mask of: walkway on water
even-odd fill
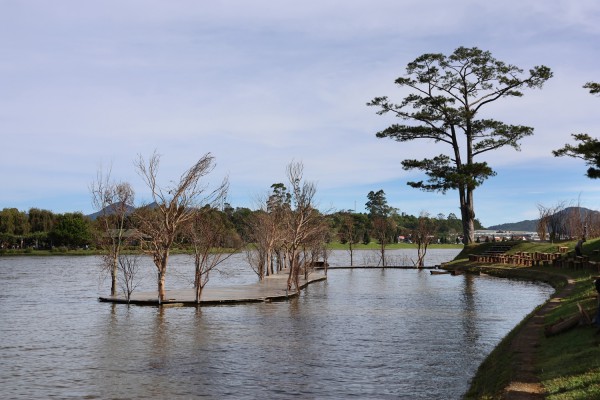
[[[202,293],[200,305],[221,305],[226,304],[282,301],[297,296],[300,292],[287,290],[288,271],[284,271],[277,274],[266,277],[263,281],[252,284],[217,287],[205,287]],[[188,289],[166,290],[166,295],[162,305],[183,305],[196,306],[195,291],[192,287]],[[157,291],[151,292],[133,292],[129,304],[155,306],[159,305]],[[324,280],[328,277],[322,273],[313,271],[306,280],[302,274],[299,278],[299,290],[312,283]],[[116,296],[99,297],[100,302],[127,303],[125,296],[121,294]]]
[[[414,269],[416,270],[421,269],[425,269],[429,270],[442,268],[440,265],[430,266],[425,266],[420,268],[416,266],[412,266],[388,265],[384,266],[378,265],[356,265],[352,266],[328,266],[327,268],[328,270],[347,269]],[[315,268],[318,270],[322,270],[325,268],[320,266]]]

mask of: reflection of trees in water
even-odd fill
[[[384,265],[389,267],[390,266],[411,266],[415,264],[412,260],[407,254],[395,255],[385,255],[385,263],[382,263],[381,255],[378,250],[370,250],[372,251],[362,252],[361,257],[362,255],[361,266],[379,267]]]
[[[477,316],[477,307],[475,298],[477,293],[475,282],[476,276],[469,274],[465,274],[463,277],[462,295],[460,299],[463,311],[462,316],[462,324],[465,335],[466,344],[474,346],[476,345],[480,334],[478,327]]]
[[[149,363],[149,367],[152,369],[163,369],[168,363],[168,354],[170,345],[168,330],[168,324],[165,318],[165,307],[158,307],[156,316],[154,320],[154,328],[152,331],[152,347],[150,352],[151,356]]]

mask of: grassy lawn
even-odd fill
[[[566,332],[546,338],[541,332],[540,345],[536,352],[535,371],[546,391],[547,399],[600,399],[600,334],[596,334],[598,328],[587,325],[576,327]],[[498,265],[496,271],[485,271],[501,276],[540,280],[552,284],[556,289],[565,285],[567,277],[575,281],[574,289],[567,297],[560,299],[557,307],[546,315],[545,320],[546,325],[579,313],[577,303],[591,313],[596,307],[596,293],[592,278],[600,273],[589,270],[574,271],[566,268],[542,267],[522,267]],[[510,332],[482,364],[471,383],[471,388],[464,398],[473,399],[501,399],[501,392],[511,380],[519,378],[512,376],[512,366],[514,355],[508,350],[512,340],[521,328],[521,324]],[[467,269],[482,269],[468,262],[468,254],[484,253],[492,244],[467,247],[451,265]],[[558,244],[522,242],[515,245],[509,253],[521,251],[534,252],[555,252]],[[585,243],[583,253],[595,261],[600,261],[600,256],[593,254],[593,250],[600,249],[600,240],[592,240]],[[576,242],[572,241],[559,244],[573,249]]]
[[[102,251],[94,249],[84,250],[86,249],[79,249],[75,250],[58,247],[52,250],[34,250],[30,248],[26,249],[4,249],[0,250],[0,256],[5,255],[34,255],[41,256],[64,255],[95,255],[102,254]],[[386,244],[386,250],[403,249],[416,249],[416,244],[400,243]],[[375,241],[368,244],[358,244],[354,246],[354,250],[379,250],[380,246]],[[428,246],[428,249],[457,249],[464,248],[462,244],[458,245],[452,244],[433,244]],[[333,250],[348,250],[348,245],[337,242],[332,242],[328,244],[328,249]],[[184,249],[174,248],[172,251],[173,254],[184,253],[191,253],[191,249]]]
[[[580,326],[561,334],[549,337],[542,336],[538,356],[536,367],[538,375],[548,394],[548,399],[600,399],[600,334],[596,334],[598,328],[590,326]],[[597,303],[595,291],[592,286],[590,276],[575,276],[576,283],[575,288],[571,295],[561,301],[561,305],[546,317],[546,323],[552,323],[578,313],[578,302],[586,311],[594,310]]]
[[[386,245],[386,250],[403,249],[415,249],[418,247],[414,244],[404,243],[393,243]],[[357,244],[353,246],[354,250],[380,250],[380,246],[377,242],[372,242],[366,245],[364,244]],[[427,249],[459,249],[464,248],[462,244],[457,245],[455,244],[430,244]],[[348,244],[343,244],[339,242],[332,242],[328,244],[328,249],[335,250],[348,250]]]

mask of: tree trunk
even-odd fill
[[[353,266],[353,245],[351,239],[349,242],[350,264],[350,266]],[[325,270],[326,272],[326,269]]]
[[[288,277],[287,287],[291,292],[292,286],[295,286],[296,291],[298,291],[299,259],[298,252],[295,248],[290,251],[290,269]]]
[[[165,283],[167,267],[168,259],[168,253],[162,257],[161,262],[159,267],[158,280],[158,293],[159,305],[164,301],[166,296],[165,289]]]
[[[265,270],[265,276],[269,276],[273,266],[272,252],[269,248],[266,253]]]
[[[203,288],[203,286],[199,284],[196,288],[196,303],[199,304],[200,304],[201,297]]]
[[[470,189],[464,188],[459,189],[460,197],[460,205],[462,222],[463,232],[463,244],[467,245],[472,243],[475,241],[474,234],[474,222],[475,216],[473,200],[473,191]]]
[[[117,295],[117,262],[118,262],[116,257],[112,259],[111,278],[111,296],[114,296],[113,297]]]
[[[417,258],[417,267],[420,269],[424,267],[424,263],[425,251],[422,243],[418,243],[417,246],[418,253]]]

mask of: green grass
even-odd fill
[[[575,373],[544,381],[544,385],[547,391],[547,399],[554,400],[581,400],[600,399],[600,368],[581,373]]]
[[[28,255],[42,256],[63,255],[96,255],[103,254],[102,250],[92,249],[87,250],[81,249],[73,250],[60,247],[50,250],[16,249],[4,249],[0,250],[0,256],[7,255],[15,256]],[[386,245],[386,250],[403,249],[412,249],[416,248],[416,244],[398,243]],[[427,249],[455,249],[462,248],[462,245],[448,244],[431,244]],[[367,245],[361,244],[354,245],[354,250],[379,250],[380,246],[374,242]],[[348,250],[348,245],[337,242],[332,242],[328,244],[328,249],[333,250]],[[175,248],[171,250],[173,254],[190,254],[193,250],[182,248]],[[234,248],[230,251],[236,251]]]
[[[403,249],[414,249],[417,247],[416,244],[403,243],[393,243],[386,245],[386,250]],[[368,244],[355,244],[353,247],[354,250],[380,250],[380,245],[375,242],[371,242]],[[462,243],[459,245],[453,244],[430,244],[427,249],[459,249],[463,247]],[[349,247],[348,244],[343,244],[339,242],[330,242],[327,247],[331,250],[348,250]]]
[[[539,372],[539,377],[547,391],[549,399],[600,399],[600,335],[596,334],[597,328],[592,326],[579,326],[567,332],[547,338],[542,336],[538,356],[536,368]],[[596,302],[595,291],[592,286],[590,277],[580,277],[576,278],[576,286],[571,295],[561,301],[561,305],[547,316],[546,321],[549,324],[578,313],[577,302],[588,311],[596,309]]]
[[[546,390],[548,399],[600,399],[600,335],[596,335],[597,328],[590,326],[579,326],[567,332],[547,338],[542,336],[536,356],[535,368],[539,379]],[[557,307],[546,316],[545,324],[549,324],[578,313],[577,302],[589,311],[596,308],[596,299],[591,276],[599,274],[588,270],[575,271],[563,268],[545,267],[536,268],[508,266],[504,265],[484,267],[468,262],[468,254],[477,254],[485,252],[492,244],[471,245],[463,251],[451,265],[469,270],[483,271],[500,276],[539,280],[550,283],[557,289],[565,284],[565,276],[575,280],[575,286],[570,295],[562,299]],[[469,391],[465,395],[465,399],[500,399],[503,388],[513,379],[511,365],[513,357],[509,350],[510,341],[520,329],[521,324],[508,334],[481,365],[471,384]],[[522,242],[515,245],[510,252],[524,251],[531,252],[555,252],[559,244]],[[600,249],[600,240],[590,240],[584,246],[584,255],[589,255],[592,260],[598,260],[599,256],[593,254],[593,250]],[[576,241],[559,243],[573,249]]]
[[[85,256],[92,255],[101,254],[101,252],[96,250],[73,249],[57,248],[51,250],[15,249],[4,249],[0,250],[0,256],[62,256],[66,255],[73,256]]]

